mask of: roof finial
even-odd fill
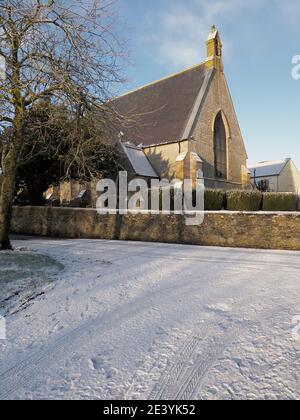
[[[210,40],[216,38],[217,34],[218,34],[218,30],[216,26],[217,25],[212,25],[211,28],[208,38],[208,40]]]

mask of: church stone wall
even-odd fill
[[[144,149],[145,154],[160,177],[161,178],[166,178],[170,180],[175,179],[176,175],[177,165],[176,160],[179,154],[189,151],[189,143],[186,139],[185,141],[183,141],[146,147]]]
[[[232,180],[234,187],[242,187],[242,165],[246,166],[247,157],[240,129],[226,81],[223,73],[217,72],[212,82],[204,104],[192,134],[195,140],[195,150],[203,160],[203,165],[204,177],[209,179],[211,185],[215,179],[214,158],[214,132],[213,130],[215,117],[219,111],[222,111],[227,121],[229,130],[228,147],[228,176],[227,183],[224,183],[225,189]],[[220,186],[220,181],[216,182]]]
[[[128,215],[124,216],[112,215],[100,215],[93,209],[52,208],[41,207],[14,207],[13,211],[12,228],[12,233],[67,238],[101,239],[177,243],[210,246],[253,248],[296,250],[300,251],[300,213],[249,213],[227,212],[206,212],[203,225],[195,226],[186,226],[185,219],[182,215]]]

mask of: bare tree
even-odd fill
[[[1,162],[2,174],[0,201],[0,250],[11,249],[9,236],[16,175],[18,167],[21,163],[24,149],[24,123],[27,111],[38,102],[50,97],[56,102],[82,115],[88,110],[94,110],[98,107],[97,118],[106,122],[114,117],[106,102],[110,96],[109,87],[113,84],[121,82],[119,60],[123,53],[123,46],[114,34],[115,26],[114,2],[110,0],[78,0],[74,2],[67,0],[1,0],[0,5],[0,58],[6,62],[5,79],[0,82],[0,125],[6,130],[10,127],[12,135],[3,138]],[[74,147],[74,159],[79,159],[81,139]]]

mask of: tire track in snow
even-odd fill
[[[200,389],[203,380],[209,371],[222,356],[227,347],[236,339],[244,328],[255,324],[254,320],[237,325],[231,321],[226,315],[226,319],[229,324],[226,328],[226,332],[221,335],[217,340],[213,342],[201,353],[199,353],[194,362],[191,362],[197,353],[199,344],[207,339],[207,334],[201,336],[201,331],[197,332],[197,336],[194,334],[193,338],[187,341],[184,345],[179,359],[160,379],[160,383],[156,384],[150,393],[148,398],[151,400],[191,400],[195,398]]]
[[[97,341],[103,333],[117,325],[120,326],[124,321],[127,321],[133,317],[140,311],[145,309],[143,297],[141,297],[132,302],[127,302],[113,310],[108,310],[96,317],[86,321],[77,327],[61,335],[35,352],[29,352],[29,355],[20,362],[0,373],[0,400],[6,399],[18,389],[29,382],[35,376],[36,376],[45,369],[52,363],[56,363],[60,358],[68,354],[68,357],[75,353],[77,348],[84,346],[87,342],[91,343],[95,337]],[[170,297],[174,288],[171,283],[163,292],[159,290],[149,293],[147,301],[155,301],[157,305],[163,304],[167,296]]]
[[[219,342],[210,347],[204,354],[202,352],[193,363],[192,361],[197,353],[200,342],[204,342],[207,337],[207,334],[201,336],[201,331],[197,331],[198,337],[194,333],[192,338],[189,338],[184,344],[178,360],[174,363],[168,371],[160,377],[160,382],[155,385],[148,397],[151,400],[171,400],[190,399],[191,394],[196,386],[199,378],[205,375],[218,357],[224,350],[229,343],[230,339],[223,336]],[[218,351],[214,350],[218,347]],[[180,395],[184,395],[181,399]]]
[[[97,340],[97,333],[103,333],[113,326],[118,325],[120,326],[125,318],[135,316],[137,311],[144,308],[143,302],[137,300],[132,302],[126,302],[126,305],[101,314],[94,319],[88,320],[76,328],[58,337],[40,349],[33,352],[28,352],[23,361],[20,362],[0,374],[0,399],[8,398],[12,394],[19,388],[26,384],[34,384],[35,376],[37,376],[50,366],[58,361],[60,357],[69,356],[76,351],[77,347],[83,345],[88,341],[93,341],[95,334]],[[197,393],[205,376],[214,364],[217,359],[221,357],[225,349],[235,337],[225,333],[215,347],[211,347],[198,357],[193,365],[189,367],[186,363],[182,366],[179,361],[176,368],[175,366],[172,375],[178,378],[177,381],[181,386],[177,393],[178,396],[183,395],[189,398]],[[167,294],[170,299],[171,293],[164,289],[164,296],[161,296],[159,291],[155,293],[149,293],[148,299],[152,298],[158,304],[163,304]],[[197,351],[197,344],[194,348],[195,343],[192,339],[186,343],[186,354],[194,355]],[[168,380],[164,375],[162,378],[165,388],[157,388],[157,392],[161,392],[162,396],[167,395],[172,391],[168,387]],[[172,283],[169,287],[169,291],[172,292]],[[242,261],[236,260],[235,263],[237,265]],[[276,311],[280,310],[277,305]],[[227,262],[222,260],[222,264]]]
[[[158,400],[194,400],[201,388],[201,384],[210,370],[223,355],[225,351],[246,327],[250,327],[255,325],[255,320],[244,321],[236,322],[232,322],[231,317],[224,314],[226,320],[229,324],[226,328],[226,332],[220,335],[220,337],[206,347],[196,358],[194,362],[188,364],[188,360],[182,362],[181,360],[171,367],[167,373],[163,374],[162,381],[166,386],[155,385],[153,389],[149,395],[149,399]],[[197,350],[197,344],[190,353],[189,351],[185,354],[191,361]],[[202,342],[207,338],[207,334],[202,337]],[[200,344],[199,338],[197,343]]]
[[[178,362],[172,365],[170,369],[163,378],[161,382],[156,384],[149,395],[149,400],[158,400],[163,399],[163,397],[170,394],[170,387],[174,386],[182,374],[185,369],[187,364],[187,360],[191,359],[198,345],[200,339],[194,336],[191,339],[189,335],[189,337],[184,344],[180,353],[180,357]]]
[[[175,400],[190,400],[194,399],[200,387],[202,382],[206,375],[216,362],[223,354],[225,350],[236,338],[241,330],[241,328],[236,328],[232,323],[228,328],[229,332],[222,336],[208,348],[204,354],[199,354],[195,362],[187,370],[184,376],[180,378],[178,390],[174,397]]]
[[[92,332],[97,337],[97,332],[102,333],[118,321],[120,325],[124,319],[134,316],[139,309],[143,311],[143,301],[137,300],[134,304],[127,303],[114,310],[109,309],[100,315],[93,319],[88,320],[77,327],[61,335],[48,344],[48,343],[38,350],[29,353],[29,356],[10,368],[0,373],[0,400],[6,399],[18,389],[27,383],[33,376],[38,374],[43,371],[42,366],[48,367],[50,363],[59,360],[59,355],[63,355],[67,353],[70,355],[76,352],[76,347],[93,340]],[[112,275],[121,273],[121,267],[117,265],[111,270],[105,274],[104,279],[108,280]],[[164,298],[158,290],[149,294],[149,298],[159,302],[163,302]],[[130,253],[126,254],[122,259],[132,258]],[[166,294],[172,290],[172,284],[166,290]],[[142,254],[145,250],[142,248],[137,254]],[[113,260],[113,263],[120,261],[120,258]]]

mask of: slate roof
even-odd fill
[[[130,164],[136,175],[153,178],[159,178],[156,172],[147,158],[142,148],[140,148],[131,144],[121,144],[122,147]]]
[[[207,71],[204,63],[138,89],[113,100],[111,103],[113,107],[126,121],[126,125],[121,127],[121,130],[124,134],[123,140],[132,142],[136,144],[143,144],[144,146],[182,140],[187,126],[199,97],[202,86],[205,86]]]
[[[284,159],[286,160],[274,161],[270,161],[260,162],[254,165],[249,166],[250,174],[251,172],[251,177],[254,178],[254,171],[256,170],[255,176],[258,178],[262,177],[279,176],[290,159]]]

